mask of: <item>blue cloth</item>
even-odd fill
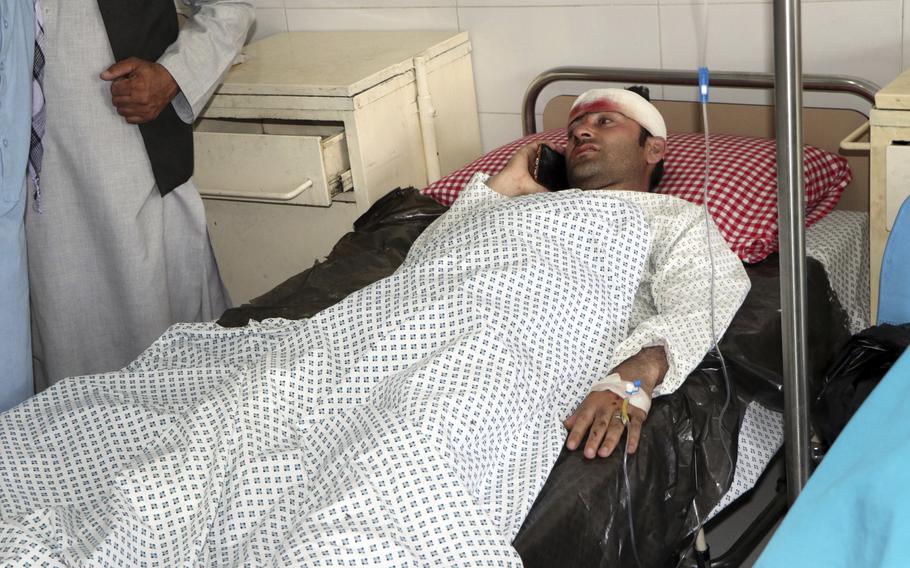
[[[32,394],[33,389],[29,318],[29,303],[24,226],[24,213],[27,200],[26,185],[26,173],[30,136],[32,108],[31,92],[35,25],[33,0],[3,0],[0,4],[0,229],[0,412],[12,407]]]
[[[762,567],[798,566],[803,567],[906,567],[910,556],[910,485],[907,474],[910,467],[910,421],[907,417],[910,410],[910,349],[896,362],[846,426],[775,533],[755,566]]]
[[[880,283],[878,313],[878,324],[886,323],[899,324],[910,322],[910,267],[910,197],[903,202],[896,218],[885,249],[882,263]]]

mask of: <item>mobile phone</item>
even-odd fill
[[[542,143],[538,148],[535,160],[533,175],[534,180],[551,191],[560,191],[568,188],[565,156]]]

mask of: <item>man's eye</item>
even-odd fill
[[[599,124],[602,125],[608,124],[610,121],[611,120],[605,117],[601,117],[598,121]]]

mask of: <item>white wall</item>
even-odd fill
[[[688,0],[415,0],[254,0],[258,18],[253,39],[284,31],[362,29],[456,29],[469,31],[474,48],[474,68],[484,149],[490,149],[520,135],[519,110],[527,82],[544,69],[560,65],[631,66],[691,69],[698,66],[698,43],[696,30],[701,28],[701,4]],[[905,57],[910,65],[910,22],[905,21],[904,12],[910,0],[802,0],[804,73],[833,73],[859,76],[883,86],[900,73]],[[772,2],[744,0],[710,1],[707,64],[713,70],[772,71]],[[712,99],[764,99],[768,96],[718,92],[713,93]],[[692,90],[669,89],[663,94],[669,98],[691,98]],[[824,104],[825,99],[807,96],[805,104]],[[866,108],[858,101],[853,106]]]

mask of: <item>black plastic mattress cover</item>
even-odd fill
[[[643,566],[665,566],[687,544],[697,523],[695,506],[702,517],[712,510],[729,486],[736,457],[738,431],[747,405],[754,400],[779,411],[782,407],[782,364],[778,256],[773,255],[761,263],[746,267],[753,287],[720,343],[730,379],[730,400],[721,426],[721,412],[727,400],[727,390],[717,355],[710,353],[676,393],[656,399],[643,429],[638,452],[628,460],[634,529],[638,555]],[[628,501],[624,487],[621,451],[605,459],[585,460],[581,453],[563,450],[513,543],[527,567],[635,566],[629,530]],[[356,221],[353,230],[340,239],[328,257],[245,305],[227,310],[217,323],[230,327],[247,325],[248,321],[277,317],[298,319],[310,317],[355,291],[395,272],[419,234],[448,209],[412,188],[392,190]],[[849,336],[847,318],[830,287],[822,265],[811,258],[808,263],[809,366],[812,389],[818,388],[825,368]]]

